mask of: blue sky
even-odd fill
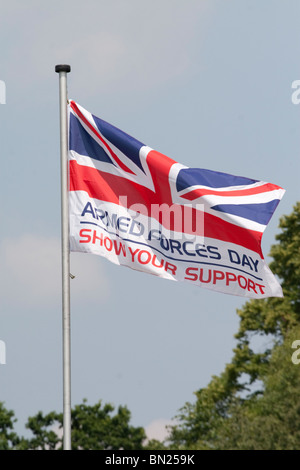
[[[58,76],[54,71],[56,63],[69,63],[73,69],[68,76],[68,95],[91,112],[184,165],[222,171],[278,184],[287,190],[264,234],[262,246],[266,258],[277,233],[280,216],[290,213],[299,196],[300,107],[292,103],[292,82],[300,79],[299,1],[198,0],[108,1],[2,1],[0,23],[0,79],[6,83],[6,104],[0,104],[2,173],[1,198],[0,339],[7,344],[7,364],[0,366],[0,400],[17,415],[19,433],[25,433],[24,421],[39,411],[62,411],[62,375],[60,257],[60,178]],[[71,285],[72,377],[72,405],[79,403],[86,397],[91,405],[99,400],[128,406],[132,414],[132,423],[158,430],[175,415],[185,402],[194,400],[193,392],[208,384],[212,375],[220,373],[231,358],[239,319],[235,311],[245,303],[243,299],[161,279],[113,265],[98,256],[71,254],[71,270],[76,276]]]

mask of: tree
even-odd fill
[[[14,413],[12,410],[8,410],[4,407],[4,403],[0,401],[0,450],[9,450],[15,447],[19,443],[19,439],[17,435],[13,430],[16,420],[14,417]]]
[[[285,376],[285,382],[290,388],[289,377],[294,384],[297,369],[289,361],[284,365],[278,358],[277,348],[288,348],[289,334],[297,332],[300,322],[300,204],[297,202],[291,215],[282,217],[280,223],[281,232],[275,237],[279,243],[272,246],[270,255],[273,259],[270,265],[271,270],[279,277],[285,298],[272,298],[248,301],[243,308],[237,311],[240,318],[239,330],[236,335],[237,343],[231,363],[227,364],[223,373],[218,377],[213,377],[208,386],[197,391],[195,404],[186,403],[177,417],[179,424],[172,427],[171,438],[171,445],[176,448],[199,448],[207,449],[234,448],[258,445],[254,438],[262,422],[270,427],[264,431],[269,437],[263,441],[273,448],[277,447],[290,448],[292,440],[291,436],[298,436],[298,428],[295,430],[291,420],[286,421],[285,433],[291,437],[283,439],[275,429],[273,407],[268,405],[274,402],[270,382],[276,384],[276,397],[278,401],[282,392],[283,410],[287,410],[289,400],[295,404],[293,412],[298,413],[296,403],[300,395],[300,388],[292,387],[294,394],[287,399],[280,385],[280,377]],[[253,338],[260,337],[263,347],[258,353],[253,346]],[[253,388],[253,384],[261,382],[261,388]],[[277,359],[278,368],[277,373],[274,372]],[[253,430],[251,440],[249,430]],[[286,377],[284,367],[288,372]],[[284,417],[285,413],[277,415]],[[290,367],[286,368],[287,363]]]
[[[263,378],[263,393],[259,395],[253,395],[250,399],[239,402],[230,408],[228,418],[220,430],[218,438],[220,447],[224,449],[255,450],[298,450],[300,446],[300,364],[294,364],[291,359],[293,351],[291,347],[295,339],[300,340],[300,326],[296,325],[286,334],[284,342],[275,346],[272,352],[268,367],[268,371]]]
[[[72,449],[83,450],[93,449],[94,450],[107,450],[111,449],[116,450],[120,449],[129,450],[139,450],[143,448],[143,442],[146,437],[144,429],[140,427],[135,428],[129,425],[130,417],[130,411],[125,407],[119,406],[117,413],[111,417],[114,407],[110,404],[105,404],[101,409],[101,401],[92,406],[88,406],[85,401],[81,405],[77,405],[72,412]]]
[[[22,439],[18,447],[19,450],[56,450],[60,448],[62,440],[59,434],[59,429],[61,425],[60,420],[60,414],[53,412],[49,413],[44,416],[40,410],[35,417],[29,417],[26,426],[26,428],[30,429],[34,437],[30,439]]]
[[[102,407],[101,401],[90,407],[84,399],[83,403],[74,407],[71,412],[71,432],[72,450],[116,450],[120,449],[129,450],[138,450],[143,448],[143,442],[146,437],[145,432],[143,428],[130,426],[129,422],[131,416],[129,410],[123,406],[119,406],[117,411],[113,416],[114,407],[110,404],[106,404]],[[58,413],[52,412],[46,415],[40,412],[36,416],[29,418],[26,427],[32,431],[34,437],[26,441],[22,441],[22,449],[58,450],[62,448],[62,442],[61,431],[63,424],[63,415]]]

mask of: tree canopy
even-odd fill
[[[13,448],[18,444],[19,440],[18,436],[13,430],[16,420],[14,416],[14,412],[12,410],[8,410],[4,407],[4,403],[0,402],[0,450],[9,450]]]
[[[270,266],[273,273],[278,276],[283,289],[284,298],[271,298],[249,301],[237,312],[240,318],[239,330],[235,336],[237,340],[232,359],[220,376],[214,376],[206,387],[195,392],[196,398],[195,403],[186,403],[177,417],[178,424],[172,427],[171,436],[171,444],[172,448],[199,449],[300,449],[300,366],[295,365],[291,359],[293,351],[291,347],[293,341],[300,339],[300,203],[297,203],[290,215],[281,218],[279,226],[281,230],[276,237],[277,243],[271,247],[270,255],[272,259]],[[259,339],[260,349],[256,349],[257,339]]]
[[[209,384],[195,392],[195,401],[184,405],[175,418],[177,424],[171,427],[168,442],[151,441],[147,445],[144,428],[130,426],[130,411],[121,405],[116,412],[112,405],[99,402],[91,406],[85,401],[71,410],[72,449],[127,450],[152,449],[179,449],[290,450],[299,450],[300,446],[300,232],[300,203],[297,203],[290,215],[282,217],[280,221],[280,232],[276,237],[277,243],[271,247],[270,255],[272,259],[270,267],[282,285],[284,297],[248,301],[237,313],[240,319],[239,328],[235,336],[236,344],[231,361],[219,376],[213,376]],[[57,450],[62,448],[62,414],[54,412],[45,415],[41,412],[28,419],[27,426],[33,437],[26,439],[19,437],[14,431],[15,413],[6,409],[0,401],[0,450],[21,449]],[[294,348],[298,346],[298,353]]]
[[[105,404],[102,406],[101,400],[94,405],[88,405],[85,399],[81,404],[75,406],[71,411],[71,432],[72,450],[139,450],[143,448],[143,444],[146,438],[145,432],[142,427],[134,427],[130,425],[131,413],[125,406],[119,406],[116,412],[114,406],[110,404]],[[29,417],[26,426],[31,432],[33,437],[27,438],[19,437],[12,431],[15,420],[13,411],[6,410],[3,403],[0,403],[0,450],[7,450],[13,449],[18,450],[61,450],[63,446],[62,443],[62,435],[63,417],[62,413],[51,412],[45,415],[40,411],[33,417]]]

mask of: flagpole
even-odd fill
[[[55,72],[59,73],[59,89],[60,111],[60,142],[61,164],[61,236],[62,258],[62,291],[63,349],[63,450],[71,450],[71,385],[70,324],[70,265],[69,242],[69,220],[68,197],[68,127],[67,104],[67,75],[71,70],[70,65],[55,65]]]

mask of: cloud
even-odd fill
[[[0,256],[2,261],[0,273],[0,293],[2,302],[30,307],[48,306],[61,301],[61,253],[60,240],[54,237],[49,237],[26,234],[16,238],[4,239],[0,245]],[[76,277],[71,282],[71,289],[72,297],[76,302],[80,299],[96,300],[101,285],[104,297],[109,295],[109,288],[107,279],[101,271],[101,266],[99,258],[81,254],[71,253],[71,271]]]
[[[147,437],[148,440],[155,439],[160,441],[164,441],[168,436],[169,435],[169,431],[166,426],[169,426],[174,425],[174,422],[170,420],[164,419],[157,419],[152,422],[147,426],[146,426],[145,430]]]
[[[71,259],[70,266],[71,274],[76,277],[71,282],[72,298],[77,302],[81,301],[86,304],[89,301],[95,301],[99,302],[99,294],[103,303],[111,294],[110,287],[108,279],[105,275],[102,268],[104,259],[99,256],[83,253],[71,253]]]
[[[47,89],[48,80],[54,81],[54,66],[58,63],[71,63],[73,73],[71,78],[73,89],[85,89],[85,94],[99,92],[99,88],[108,92],[116,90],[120,92],[148,90],[184,73],[194,62],[193,51],[198,47],[199,23],[205,25],[208,9],[206,2],[191,0],[188,9],[181,1],[173,0],[171,9],[170,4],[154,0],[146,4],[136,0],[107,3],[104,8],[99,2],[88,1],[83,3],[78,1],[51,2],[46,9],[37,2],[31,1],[25,8],[20,1],[13,0],[5,10],[5,21],[2,26],[2,35],[6,38],[7,58],[7,69],[13,71],[11,64],[18,64],[18,70],[22,70],[22,79],[18,79],[19,86],[27,90],[45,83]],[[20,54],[20,48],[26,50],[26,54]],[[26,26],[30,21],[30,29]]]

